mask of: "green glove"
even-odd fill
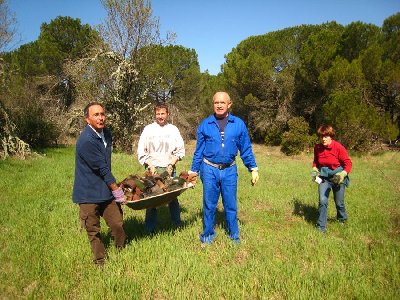
[[[336,184],[342,184],[346,176],[348,175],[346,171],[342,171],[337,173],[336,173],[333,178],[333,182]]]
[[[319,176],[320,174],[320,173],[317,167],[313,167],[312,170],[312,172],[315,172],[315,176]]]

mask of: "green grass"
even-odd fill
[[[253,188],[250,183],[250,175],[239,160],[239,218],[242,242],[240,246],[234,246],[226,235],[223,211],[219,204],[216,220],[217,237],[213,244],[204,248],[200,246],[199,235],[202,229],[202,183],[180,195],[184,226],[175,230],[170,223],[168,209],[164,207],[158,210],[158,230],[154,236],[146,235],[143,227],[144,211],[136,211],[124,206],[125,227],[128,237],[127,247],[121,252],[115,251],[106,224],[102,222],[102,232],[109,254],[109,259],[103,270],[92,265],[90,248],[85,232],[80,229],[77,206],[71,202],[74,168],[74,147],[48,149],[46,155],[22,161],[10,159],[0,162],[0,215],[0,299],[396,299],[400,285],[400,196],[400,152],[389,152],[376,156],[352,156],[354,166],[351,176],[351,185],[344,195],[350,220],[344,229],[335,220],[334,202],[330,199],[328,233],[322,236],[314,227],[317,216],[317,185],[311,182],[310,174],[312,155],[308,154],[287,158],[276,149],[255,145],[254,149],[260,170],[260,182]],[[120,180],[129,174],[143,172],[134,156],[117,153],[113,155],[113,174]],[[179,164],[178,172],[190,167],[193,143],[187,149],[188,156]]]

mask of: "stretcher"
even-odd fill
[[[152,196],[149,196],[138,200],[130,201],[125,202],[125,205],[132,209],[136,210],[140,210],[150,208],[156,208],[165,205],[169,203],[175,199],[181,194],[188,189],[193,187],[195,186],[191,183],[185,183],[182,188],[180,188],[160,194]]]

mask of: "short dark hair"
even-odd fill
[[[167,113],[169,112],[169,108],[167,104],[165,103],[157,103],[154,108],[154,112],[155,112],[160,109],[165,109]]]
[[[333,138],[336,134],[335,130],[334,129],[331,125],[322,125],[318,128],[317,132],[318,136],[322,137],[325,136],[329,136]]]
[[[89,116],[89,108],[92,106],[97,105],[101,106],[105,111],[105,108],[103,104],[95,101],[93,102],[91,102],[86,105],[83,111],[84,112],[84,116],[87,117]]]

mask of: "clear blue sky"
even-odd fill
[[[162,31],[174,31],[177,35],[176,44],[195,49],[198,55],[201,71],[208,70],[210,74],[217,74],[225,60],[224,55],[229,53],[239,43],[248,37],[303,24],[320,24],[330,21],[335,21],[345,26],[354,21],[360,21],[381,26],[386,18],[400,11],[400,0],[246,0],[152,0],[153,16],[159,17]],[[81,19],[82,24],[98,25],[106,18],[105,12],[99,0],[8,0],[10,10],[16,14],[21,42],[13,47],[36,40],[40,32],[40,25],[44,22],[48,23],[58,16],[68,16]]]

